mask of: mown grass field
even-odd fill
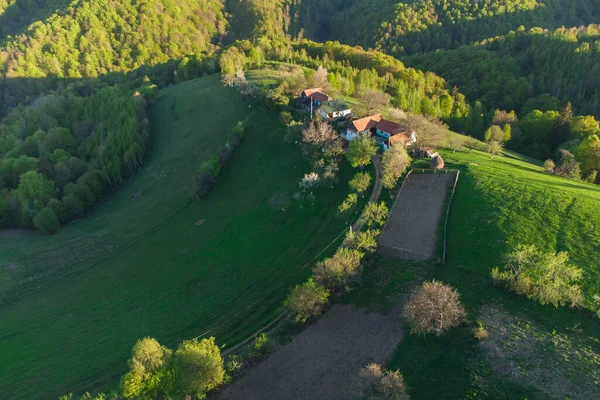
[[[448,234],[448,257],[446,266],[435,263],[415,263],[392,258],[377,258],[372,269],[367,270],[361,288],[346,298],[348,302],[385,311],[402,305],[412,287],[425,280],[440,280],[458,289],[469,313],[469,323],[441,337],[434,336],[418,337],[410,335],[401,343],[388,367],[402,371],[412,399],[535,399],[562,398],[556,388],[570,384],[579,385],[578,381],[587,382],[586,391],[571,390],[570,398],[589,398],[590,391],[600,395],[600,388],[597,383],[600,376],[600,320],[594,317],[591,311],[543,306],[494,286],[490,274],[492,267],[503,265],[503,256],[519,243],[534,244],[548,251],[569,251],[572,262],[586,270],[581,283],[589,299],[600,290],[600,188],[588,184],[544,174],[539,163],[510,152],[494,159],[482,152],[459,152],[441,151],[447,167],[461,169],[461,175],[452,206]],[[502,327],[510,340],[493,344],[502,349],[512,346],[517,355],[507,361],[494,356],[474,337],[472,330],[477,320],[483,320],[489,307],[504,311],[517,322]],[[414,165],[426,167],[424,162],[417,161]],[[537,379],[537,388],[532,382]]]
[[[153,109],[151,150],[140,173],[81,220],[63,229],[52,238],[34,234],[5,238],[0,242],[0,291],[17,294],[16,300],[0,305],[0,352],[4,357],[0,369],[0,397],[8,399],[51,399],[70,391],[105,390],[117,384],[135,340],[148,335],[172,347],[180,341],[205,334],[216,336],[220,344],[235,344],[271,320],[279,311],[290,287],[305,280],[312,268],[303,268],[347,226],[347,221],[336,216],[337,205],[347,196],[347,179],[352,175],[348,165],[342,165],[339,189],[315,189],[315,204],[292,204],[285,212],[272,210],[267,203],[275,193],[294,193],[302,176],[310,170],[297,147],[282,140],[287,129],[262,108],[244,103],[234,89],[223,89],[216,75],[176,85],[162,91]],[[226,135],[238,121],[246,121],[246,136],[208,195],[200,201],[193,200],[191,181],[202,162],[224,144]],[[19,282],[31,281],[26,292],[19,292]],[[323,256],[335,250],[335,243]]]

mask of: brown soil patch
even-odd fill
[[[356,397],[358,375],[361,368],[370,363],[386,364],[404,335],[402,325],[398,317],[358,310],[348,305],[336,305],[313,325],[307,328],[291,342],[277,350],[265,361],[250,371],[239,381],[215,394],[214,399],[274,400],[289,399],[333,399],[337,400],[352,399]]]
[[[594,343],[576,333],[566,335],[551,331],[543,330],[526,320],[514,316],[499,308],[485,307],[481,311],[480,318],[483,325],[488,331],[489,339],[481,342],[481,346],[487,350],[495,371],[527,384],[555,398],[582,399],[600,399],[600,348],[598,343]]]
[[[409,259],[420,260],[430,259],[434,254],[438,228],[448,191],[456,177],[456,173],[447,173],[427,174],[413,173],[407,177],[397,198],[388,220],[379,240],[380,248],[383,252]]]

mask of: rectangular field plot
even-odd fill
[[[433,257],[435,252],[438,228],[448,193],[456,179],[456,172],[440,173],[412,173],[406,179],[393,207],[388,220],[379,240],[379,250],[385,254],[416,260],[427,260]]]

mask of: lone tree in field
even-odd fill
[[[508,262],[503,271],[497,267],[492,270],[492,278],[510,290],[544,304],[551,304],[556,307],[568,304],[572,307],[581,305],[584,297],[582,290],[576,283],[583,277],[583,270],[569,263],[568,253],[564,252],[556,254],[552,252],[544,252],[531,245],[519,247],[507,257]]]
[[[437,281],[426,282],[421,286],[414,289],[404,309],[404,316],[411,328],[411,333],[420,335],[424,335],[430,333],[434,333],[439,336],[445,331],[453,327],[460,325],[466,318],[466,313],[464,308],[460,301],[460,296],[458,292],[449,286]]]
[[[294,321],[298,323],[303,323],[312,318],[321,315],[330,295],[329,291],[311,279],[307,280],[309,281],[295,287],[288,296],[284,304],[292,313],[294,318]]]
[[[222,383],[225,377],[224,363],[220,351],[219,346],[215,344],[215,337],[200,340],[196,339],[184,341],[181,343],[173,355],[174,381],[174,391],[178,398],[184,398],[187,396],[194,396],[200,399],[205,398],[207,392],[214,389]]]
[[[408,154],[404,146],[397,145],[399,146],[394,146],[384,153],[382,160],[382,183],[384,187],[391,190],[395,187],[398,180],[406,170],[412,161],[412,159]]]
[[[172,356],[172,351],[161,345],[154,338],[144,338],[137,341],[132,350],[132,355],[129,361],[129,372],[123,376],[121,383],[121,390],[124,398],[151,398],[162,397],[166,392],[167,383],[163,381],[167,378],[166,372]]]
[[[350,180],[349,185],[351,189],[355,192],[359,193],[363,193],[367,191],[370,186],[371,182],[371,177],[368,173],[364,172],[359,172]]]
[[[371,157],[377,153],[377,145],[375,139],[367,135],[363,135],[351,141],[345,155],[353,167],[363,167],[367,165],[371,162]]]

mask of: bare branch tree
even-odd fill
[[[323,120],[316,119],[304,130],[302,134],[302,138],[303,142],[318,145],[322,145],[328,142],[334,141],[338,139],[338,135],[328,123]]]
[[[462,323],[466,317],[466,312],[460,301],[460,295],[456,290],[440,282],[433,281],[431,282],[426,282],[421,286],[414,289],[404,309],[404,316],[411,326],[411,332],[415,334],[421,334],[434,333],[438,336],[445,331]]]

